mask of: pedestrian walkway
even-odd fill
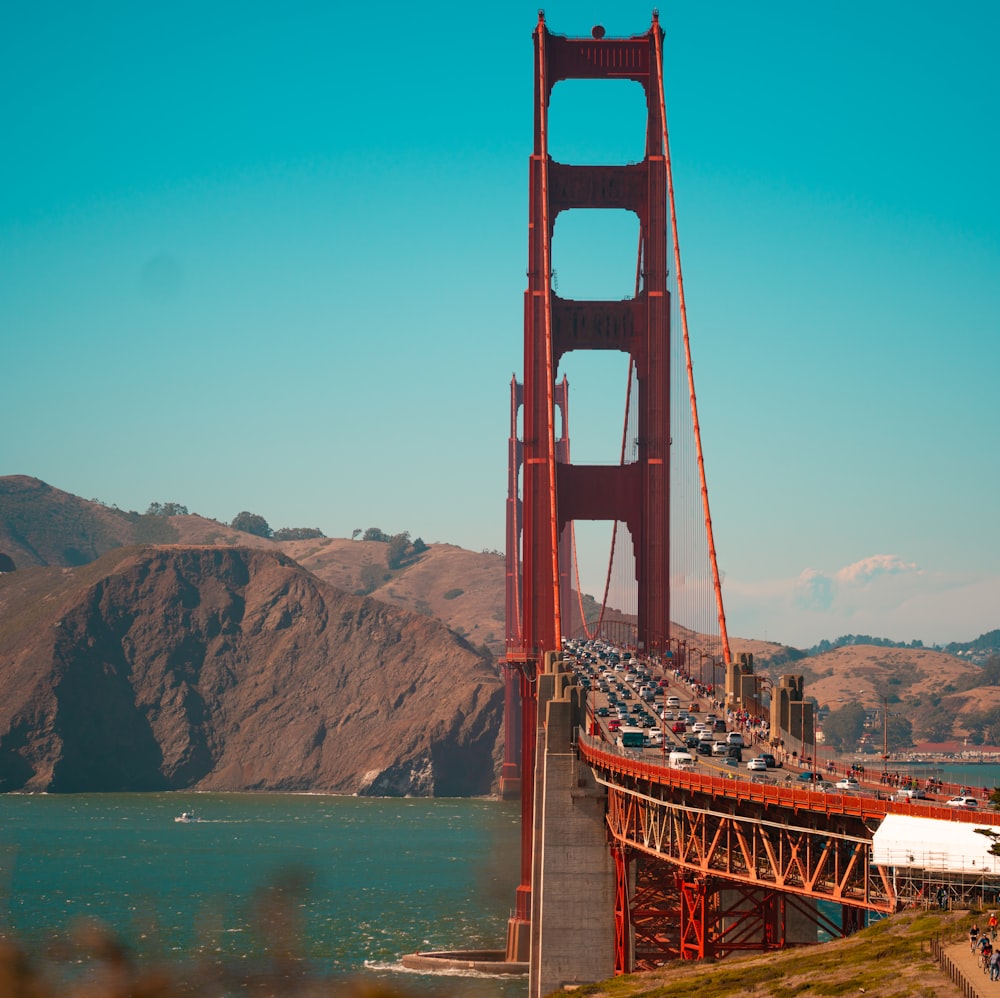
[[[965,992],[978,998],[987,998],[993,996],[1000,998],[1000,982],[991,982],[988,975],[978,966],[976,953],[970,952],[969,944],[967,940],[944,947],[946,954],[963,975],[972,991]]]

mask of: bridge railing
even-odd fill
[[[733,800],[745,800],[816,813],[879,819],[890,813],[990,826],[1000,826],[1000,812],[954,809],[923,802],[898,802],[860,794],[815,791],[806,786],[798,787],[791,783],[778,784],[756,783],[736,774],[714,775],[694,771],[673,769],[648,753],[617,748],[599,737],[581,732],[577,739],[578,750],[582,759],[595,768],[632,779],[637,778],[661,785],[682,787]]]

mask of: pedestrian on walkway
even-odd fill
[[[994,951],[991,955],[989,963],[989,976],[991,981],[1000,981],[1000,949]]]

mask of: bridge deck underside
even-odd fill
[[[608,785],[608,825],[616,842],[667,861],[691,875],[716,877],[749,887],[774,889],[815,899],[860,906],[873,911],[890,912],[896,908],[895,894],[882,869],[871,865],[871,842],[864,837],[864,830],[843,825],[819,827],[787,824],[761,813],[722,813],[711,799],[688,794],[677,800],[655,799],[638,787],[629,789]]]
[[[872,865],[872,834],[886,811],[885,802],[768,786],[669,771],[607,751],[596,741],[581,735],[579,749],[609,793],[607,819],[612,838],[619,845],[668,862],[686,876],[722,878],[734,885],[772,890],[879,912],[892,912],[899,904],[886,870]]]

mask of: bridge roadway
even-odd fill
[[[932,800],[889,800],[889,788],[874,782],[843,792],[828,782],[803,781],[790,765],[763,773],[746,771],[747,760],[769,746],[763,739],[746,747],[742,763],[699,754],[694,769],[671,769],[666,758],[671,747],[684,744],[695,716],[705,717],[709,707],[728,718],[711,693],[692,694],[694,683],[673,673],[647,678],[585,668],[572,671],[608,683],[605,694],[595,689],[584,698],[571,748],[606,797],[605,820],[615,864],[616,971],[646,968],[672,957],[719,957],[741,949],[764,949],[814,940],[818,929],[837,936],[863,926],[867,912],[887,914],[907,905],[932,903],[939,887],[947,886],[957,904],[996,888],[996,873],[972,859],[972,870],[921,868],[921,856],[875,861],[874,836],[889,815],[931,820],[925,848],[942,850],[955,826],[991,828],[1000,834],[1000,815],[993,811],[952,809]],[[666,744],[642,749],[617,747],[601,707],[618,710],[625,692],[628,717],[650,725],[654,717]],[[662,705],[636,699],[643,681],[680,698],[684,731],[671,732]],[[980,855],[989,844],[972,835]],[[833,922],[835,909],[818,902],[839,906],[841,924]],[[642,925],[651,911],[657,926]],[[748,744],[756,739],[751,731],[744,732]],[[716,728],[719,741],[727,736]]]

